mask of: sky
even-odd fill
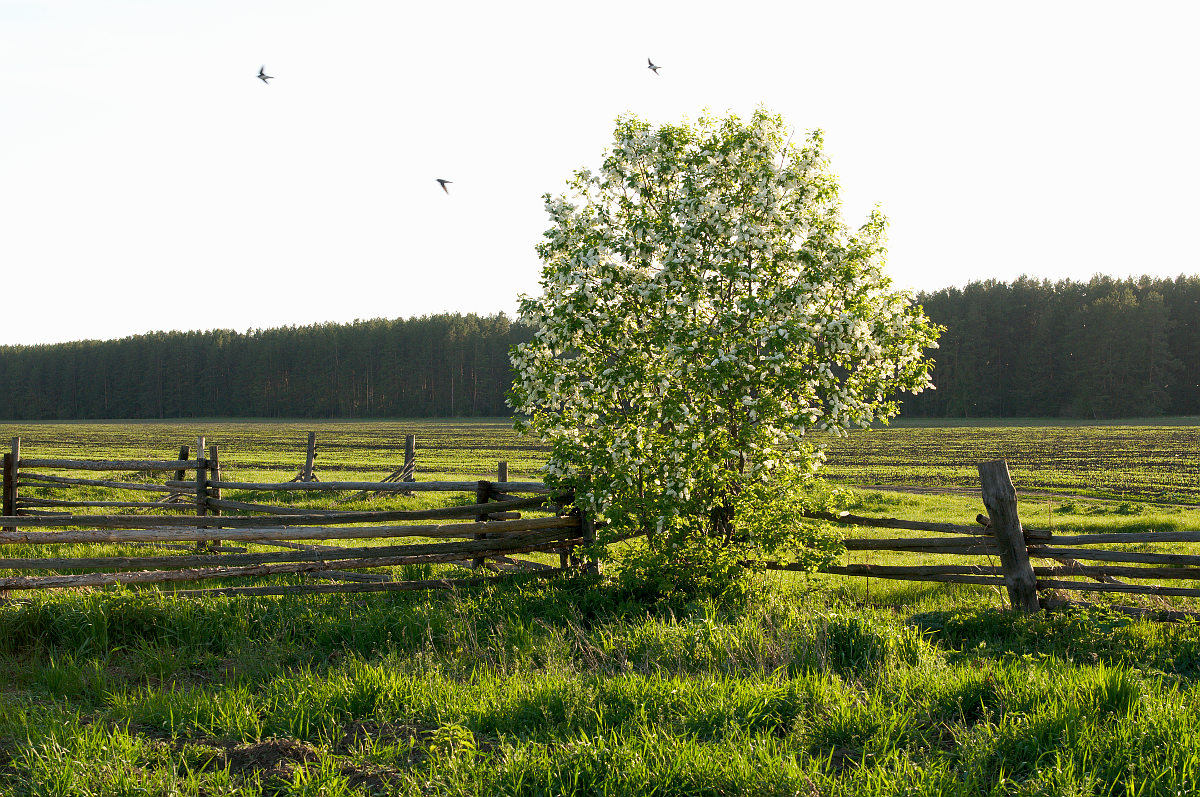
[[[179,0],[0,1],[0,345],[117,337],[164,329],[252,328],[450,312],[515,312],[518,293],[538,294],[537,242],[548,225],[541,195],[561,191],[573,170],[598,165],[618,114],[631,112],[658,123],[694,118],[704,110],[748,114],[760,105],[782,114],[798,132],[822,128],[851,228],[877,203],[890,219],[888,271],[898,285],[918,292],[985,279],[1196,274],[1200,258],[1191,243],[1200,215],[1200,120],[1196,45],[1200,4],[1152,2],[781,2],[430,3]],[[261,64],[274,79],[267,86],[255,78]],[[453,180],[447,196],[434,180]]]

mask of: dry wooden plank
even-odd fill
[[[1200,566],[1200,555],[1158,553],[1088,549],[1058,548],[1043,546],[1031,546],[1028,551],[1031,557],[1058,559],[1062,557],[1070,557],[1077,560],[1094,561],[1103,561],[1180,566]]]
[[[210,497],[206,502],[209,507],[215,510],[253,511],[270,514],[296,516],[300,514],[314,516],[334,516],[340,514],[339,510],[328,510],[274,505],[240,501]]]
[[[1081,568],[1087,567],[1074,559],[1067,557],[1053,557],[1052,560],[1068,568],[1075,569],[1076,573]],[[1108,583],[1121,583],[1119,580],[1110,575],[1102,573],[1090,573],[1089,577],[1101,582]],[[1035,567],[1035,575],[1037,569]]]
[[[379,573],[364,573],[329,571],[311,571],[304,574],[305,578],[312,578],[325,579],[344,582],[389,582],[393,580],[390,575]]]
[[[426,520],[476,516],[479,511],[475,505],[471,504],[423,510],[398,510],[372,511],[348,513],[340,510],[313,510],[305,508],[285,507],[274,505],[233,501],[226,499],[218,501],[210,499],[209,505],[228,509],[269,512],[273,514],[309,516],[325,515],[336,516],[351,514],[357,517],[363,517],[364,521],[385,519],[396,520]],[[489,509],[494,507],[502,512],[517,509],[535,509],[546,505],[550,498],[545,495],[489,504]]]
[[[528,560],[521,560],[502,555],[489,556],[489,561],[501,565],[510,567],[516,569],[532,571],[555,570],[552,566],[541,563]]]
[[[973,536],[992,536],[989,529],[966,524],[957,524],[915,521],[893,518],[879,518],[854,515],[847,512],[834,513],[814,512],[803,512],[802,516],[810,519],[821,520],[841,525],[848,525],[953,534]],[[1050,539],[1051,533],[1043,529],[1024,528],[1026,539]]]
[[[146,501],[97,501],[37,498],[20,498],[17,502],[17,507],[85,507],[134,508],[141,508],[166,511],[191,511],[191,506],[175,506],[158,502]]]
[[[1166,596],[1189,597],[1200,597],[1200,589],[1141,584],[1125,584],[1097,583],[1089,581],[1073,581],[1053,579],[1038,579],[1038,589],[1059,589],[1089,592],[1112,592]]]
[[[490,552],[527,544],[531,540],[558,540],[571,539],[572,529],[509,536],[481,544],[475,540],[435,543],[412,543],[403,545],[350,547],[326,546],[306,546],[280,551],[241,553],[220,556],[208,553],[194,553],[194,546],[174,545],[193,552],[189,555],[76,557],[0,558],[0,569],[18,570],[135,569],[234,566],[304,561],[328,561],[340,559],[394,556],[422,556],[446,554],[467,555],[475,551]]]
[[[870,574],[874,577],[885,579],[900,580],[920,582],[955,583],[998,586],[1006,583],[1002,576],[993,576],[957,574],[903,575],[880,574]],[[831,567],[819,571],[824,573],[846,575],[863,575],[856,572],[841,572],[848,568]]]
[[[81,527],[92,526],[100,528],[162,528],[178,526],[203,527],[220,526],[230,528],[258,528],[319,523],[329,525],[469,517],[477,515],[479,511],[476,505],[425,510],[395,510],[338,512],[328,515],[324,509],[315,513],[295,514],[266,517],[230,517],[210,518],[151,517],[131,515],[75,515],[68,519],[17,519],[12,525],[31,527],[70,526]],[[545,499],[525,499],[524,501],[488,504],[502,510],[525,507],[527,501],[536,501]],[[0,523],[5,523],[12,518],[0,516]]]
[[[1117,544],[1127,543],[1136,544],[1149,544],[1165,542],[1200,542],[1200,531],[1176,531],[1166,532],[1149,531],[1141,532],[1099,533],[1066,536],[1053,535],[1049,540],[1050,545],[1072,545]]]
[[[844,544],[847,550],[885,550],[936,553],[982,555],[996,555],[999,551],[993,539],[979,537],[975,539],[938,537],[940,538],[895,538],[879,539],[865,538],[857,539],[853,538],[844,540]]]
[[[847,575],[856,575],[880,577],[890,576],[900,578],[911,576],[942,575],[978,575],[1003,576],[1003,568],[998,566],[984,565],[882,565],[858,563],[841,566],[830,566],[822,571]]]
[[[1105,576],[1112,577],[1151,579],[1164,580],[1200,580],[1200,568],[1190,567],[1134,567],[1110,565],[1101,567],[1083,565],[1077,564],[1058,567],[1043,566],[1033,568],[1038,576],[1075,575],[1097,578]]]
[[[162,471],[195,470],[199,464],[195,461],[180,461],[132,460],[128,461],[112,460],[83,460],[67,459],[23,458],[19,461],[21,467],[100,471]]]
[[[141,518],[142,526],[118,529],[70,530],[44,532],[28,531],[0,532],[0,544],[9,543],[38,544],[108,542],[204,541],[218,539],[247,542],[260,540],[353,539],[415,537],[473,537],[480,527],[474,523],[397,526],[362,526],[335,528],[324,526],[302,526],[279,528],[145,528],[144,524],[156,518]],[[489,534],[504,534],[548,528],[577,528],[579,520],[571,517],[489,522]],[[77,517],[37,519],[42,520],[78,521]],[[225,523],[235,520],[257,520],[261,518],[220,518]],[[156,520],[172,520],[176,518],[163,517]],[[58,523],[54,525],[77,525]]]
[[[998,576],[1003,575],[1004,570],[993,565],[982,564],[857,564],[830,565],[821,572],[851,576],[875,576],[892,575],[898,577],[907,576],[954,575],[985,575]],[[789,570],[804,571],[809,570],[802,564],[791,562],[766,562],[744,561],[744,567],[762,567],[768,570]]]
[[[133,542],[122,544],[132,547],[141,547],[195,551],[195,546],[183,543],[158,542],[158,543]],[[209,545],[205,553],[245,553],[248,548],[242,547]],[[56,556],[52,561],[61,562],[66,560]],[[145,557],[137,557],[139,561]]]
[[[202,596],[264,596],[298,594],[320,594],[419,591],[439,589],[457,589],[493,583],[545,578],[565,571],[553,568],[547,571],[524,572],[456,579],[436,579],[353,584],[322,584],[246,587],[224,587],[170,591],[166,594],[183,597]]]
[[[342,491],[365,490],[376,492],[432,491],[437,492],[475,492],[478,481],[408,482],[401,483],[348,481],[338,482],[245,482],[221,481],[213,482],[209,486],[233,490],[276,491]],[[510,482],[494,485],[504,492],[546,494],[554,491],[540,482]],[[167,481],[168,486],[182,487],[188,486],[188,482]]]
[[[461,557],[461,553],[380,557],[238,566],[119,572],[45,576],[20,576],[0,578],[0,590],[19,590],[108,586],[115,584],[143,584],[228,578],[293,574],[329,570],[352,570],[415,564],[434,564],[449,559]],[[561,544],[561,539],[548,540],[496,548],[507,553],[522,553],[538,551]],[[501,547],[510,540],[486,540],[476,545],[495,544]]]
[[[848,565],[822,567],[819,572],[833,575],[866,576],[889,579],[951,583],[958,583],[992,585],[1000,585],[1006,583],[1001,576],[993,574],[1003,572],[999,567],[963,568],[955,566],[890,566],[868,565]],[[808,570],[803,565],[791,563],[765,562],[760,564],[769,570],[802,571]]]
[[[344,546],[330,546],[308,543],[295,543],[283,541],[260,541],[255,543],[262,546],[286,548],[296,550],[331,550],[333,551],[344,550]]]
[[[920,531],[977,536],[985,536],[983,531],[976,526],[956,524],[913,521],[891,518],[878,518],[855,515],[845,512],[835,514],[822,512],[803,512],[802,516],[811,519],[820,520],[837,524]]]
[[[49,474],[29,473],[21,472],[19,481],[20,485],[38,487],[53,487],[58,485],[85,486],[96,486],[122,490],[130,490],[176,494],[185,493],[190,493],[191,489],[168,487],[164,485],[122,482],[110,480],[63,477]]]

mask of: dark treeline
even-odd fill
[[[250,331],[160,332],[117,340],[0,348],[0,417],[8,419],[172,418],[191,417],[383,417],[492,416],[509,414],[504,398],[511,383],[508,350],[528,334],[502,314],[494,316],[441,315],[401,320],[376,320]]]
[[[495,416],[509,414],[504,398],[512,380],[507,351],[530,336],[530,330],[502,316],[442,315],[402,320],[379,320],[250,331],[162,332],[115,340],[0,348],[0,419],[24,419],[234,417],[402,417]],[[903,415],[934,417],[996,417],[1063,416],[1092,418],[1200,414],[1200,277],[1124,280],[1097,277],[1086,283],[1020,279],[1013,283],[984,282],[919,296],[928,316],[947,328],[935,353],[935,390],[907,399]]]
[[[1200,414],[1200,277],[1117,279],[1098,276],[1085,283],[1071,281],[1049,282],[1024,277],[1012,283],[982,282],[919,296],[929,318],[946,327],[935,355],[935,389],[907,400],[904,415],[934,417],[1067,417],[1100,418]]]

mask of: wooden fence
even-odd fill
[[[220,587],[181,593],[274,594],[289,592],[379,591],[451,587],[514,574],[545,575],[580,565],[573,555],[575,547],[595,540],[591,519],[571,508],[571,495],[554,495],[540,482],[509,482],[506,462],[498,463],[497,480],[419,482],[414,480],[415,443],[409,435],[404,466],[380,481],[321,481],[314,472],[315,436],[310,434],[304,468],[288,482],[243,482],[223,477],[218,447],[199,438],[195,458],[182,446],[178,459],[129,461],[26,458],[17,437],[3,460],[3,515],[0,519],[0,544],[122,543],[180,549],[183,553],[141,556],[0,558],[0,570],[71,570],[108,571],[0,578],[0,590],[179,582],[302,573],[343,583]],[[847,513],[809,515],[837,525],[922,532],[936,536],[845,538],[850,557],[873,550],[995,559],[998,563],[880,565],[862,561],[822,568],[824,573],[915,581],[1004,586],[1014,609],[1035,612],[1053,590],[1200,598],[1200,588],[1133,581],[1200,581],[1200,555],[1122,549],[1130,545],[1200,542],[1200,531],[1059,534],[1022,525],[1007,462],[999,460],[978,465],[985,514],[973,526],[854,516]],[[473,494],[473,504],[422,510],[368,511],[309,509],[229,499],[223,490],[373,494],[435,491]],[[118,501],[36,498],[21,494],[21,487],[98,487],[143,492],[146,500]],[[401,581],[369,570],[400,565],[454,563],[473,570],[468,578]],[[131,514],[66,514],[84,508],[185,512],[191,516]],[[316,541],[403,539],[403,544],[342,546],[320,545]],[[158,483],[104,477],[113,472],[169,475]],[[558,567],[514,557],[520,553],[558,553]],[[801,566],[786,562],[764,562],[767,569],[796,570]],[[285,549],[250,552],[237,542]],[[48,471],[93,471],[91,476],[66,476]],[[529,511],[549,513],[548,517],[523,517]],[[467,521],[411,525],[415,521]],[[480,570],[497,572],[480,578]]]
[[[126,556],[32,556],[0,558],[0,570],[49,571],[53,574],[0,577],[0,591],[171,583],[299,574],[337,581],[329,584],[245,585],[176,590],[176,594],[279,594],[297,592],[358,592],[448,588],[517,576],[540,577],[575,567],[594,567],[573,557],[575,547],[594,541],[594,527],[589,518],[572,508],[573,495],[552,493],[543,483],[507,481],[507,463],[499,463],[500,479],[432,482],[398,481],[413,476],[411,437],[405,469],[381,482],[321,482],[313,472],[314,441],[311,435],[305,466],[297,478],[287,482],[248,482],[223,479],[218,447],[199,439],[194,460],[184,446],[178,459],[125,461],[33,458],[22,455],[19,437],[3,460],[3,515],[0,519],[0,545],[52,546],[83,543],[109,543],[176,549],[170,554]],[[475,503],[433,509],[373,511],[313,510],[223,498],[222,490],[286,491],[457,492],[473,495]],[[100,487],[145,493],[147,500],[111,501],[33,498],[22,494],[21,487]],[[388,574],[370,571],[399,565],[456,564],[473,570],[469,577],[396,581]],[[188,512],[191,516],[136,514],[75,514],[62,511],[82,508]],[[161,483],[107,479],[103,473],[168,474]],[[558,553],[558,567],[514,557],[533,553]],[[93,472],[86,476],[65,476],[47,471]],[[279,549],[251,551],[238,543]],[[361,544],[333,545],[318,543],[348,540]],[[528,511],[548,513],[545,517],[522,517]],[[52,571],[105,571],[59,573]]]
[[[1200,542],[1200,530],[1057,534],[1049,530],[1024,527],[1018,516],[1016,494],[1005,460],[979,464],[983,502],[988,514],[977,516],[977,526],[836,514],[812,513],[807,516],[839,525],[933,533],[939,536],[892,538],[848,538],[843,541],[850,555],[870,551],[892,551],[918,554],[997,558],[999,565],[959,564],[880,565],[860,562],[821,568],[822,573],[928,582],[1005,586],[1012,608],[1028,613],[1062,600],[1054,591],[1137,594],[1164,597],[1200,597],[1200,587],[1128,582],[1132,580],[1200,582],[1200,555],[1123,550],[1122,545],[1143,547],[1149,544]],[[773,570],[801,570],[803,566],[778,562],[752,563]]]

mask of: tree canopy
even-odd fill
[[[883,270],[885,218],[876,210],[855,233],[841,219],[837,182],[828,165],[819,132],[795,146],[782,118],[760,110],[748,119],[704,117],[697,122],[654,126],[633,116],[620,118],[599,172],[578,171],[564,195],[545,197],[552,225],[538,251],[543,260],[540,296],[522,298],[521,314],[535,336],[515,349],[513,407],[525,416],[519,425],[552,446],[548,469],[552,480],[572,486],[586,507],[610,521],[611,532],[642,531],[662,540],[667,529],[731,540],[740,498],[752,484],[815,471],[821,458],[805,436],[811,430],[846,431],[896,414],[895,391],[918,392],[930,384],[925,350],[935,344],[935,328],[907,294],[893,289]]]

